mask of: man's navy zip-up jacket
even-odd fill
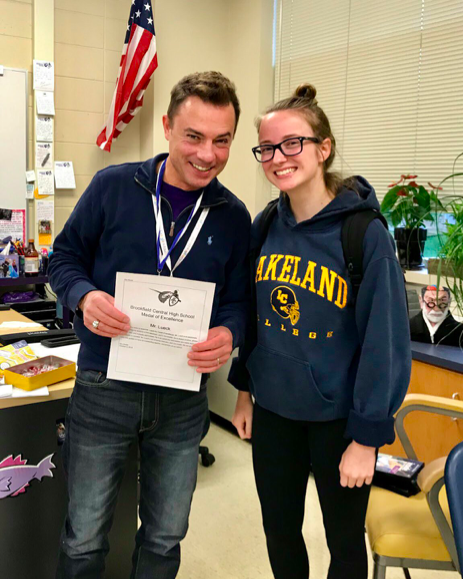
[[[97,173],[79,201],[60,234],[56,238],[48,272],[51,285],[61,303],[74,311],[82,297],[91,290],[99,289],[114,296],[117,271],[146,274],[157,274],[156,233],[153,200],[156,184],[156,167],[167,155],[163,154],[142,163],[131,163],[109,167]],[[201,206],[210,208],[207,218],[189,254],[175,271],[175,276],[193,280],[212,282],[216,284],[210,327],[225,326],[233,333],[233,347],[239,346],[243,342],[249,302],[248,252],[250,229],[250,216],[243,203],[214,178],[205,189]],[[82,318],[75,316],[75,330],[82,342],[78,362],[79,368],[106,372],[111,339],[96,335],[85,328]],[[192,208],[187,208],[179,215],[171,238],[172,211],[167,199],[161,198],[162,215],[169,245],[187,221]],[[198,211],[186,233],[171,254],[172,264],[176,263],[202,211]],[[170,275],[166,266],[161,275]]]

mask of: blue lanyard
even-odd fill
[[[161,206],[161,197],[160,193],[167,159],[165,159],[162,164],[157,177],[156,190],[156,208],[155,215],[158,228],[158,232],[156,241],[156,245],[158,269],[157,270],[159,275],[161,273],[174,248],[175,248],[181,238],[188,228],[199,207],[202,195],[199,197],[197,202],[192,209],[185,225],[176,235],[170,247],[166,253],[163,259],[161,259],[161,232],[164,233],[164,237],[165,239],[164,227],[162,219]]]

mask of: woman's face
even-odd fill
[[[273,159],[262,164],[267,179],[279,189],[288,192],[323,180],[323,162],[329,155],[331,148],[330,139],[326,139],[320,145],[309,141],[303,141],[303,147],[300,154],[293,156],[284,156],[280,150],[276,150]],[[315,137],[313,130],[302,114],[294,111],[285,110],[269,113],[263,117],[259,132],[259,145],[270,144],[278,144],[291,137]]]

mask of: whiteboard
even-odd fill
[[[28,75],[26,70],[8,68],[4,67],[4,75],[0,77],[0,207],[11,209],[27,209],[26,190],[26,172],[28,160],[28,101]]]

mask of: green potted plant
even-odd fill
[[[453,164],[452,172],[439,182],[439,188],[446,182],[452,186],[453,195],[447,195],[441,199],[444,206],[444,212],[452,215],[453,219],[447,221],[444,235],[440,238],[441,244],[437,259],[429,260],[428,265],[429,273],[437,273],[437,286],[445,285],[450,289],[459,315],[463,317],[463,195],[457,191],[457,187],[462,187],[463,172],[457,170],[457,163],[463,156],[463,152],[455,157]]]
[[[416,182],[417,175],[402,175],[399,181],[391,184],[381,204],[381,211],[394,227],[394,236],[397,246],[400,265],[408,269],[412,269],[421,265],[425,242],[427,235],[427,229],[423,224],[425,220],[434,222],[433,212],[444,209],[436,193],[440,188],[428,183],[430,190]]]

